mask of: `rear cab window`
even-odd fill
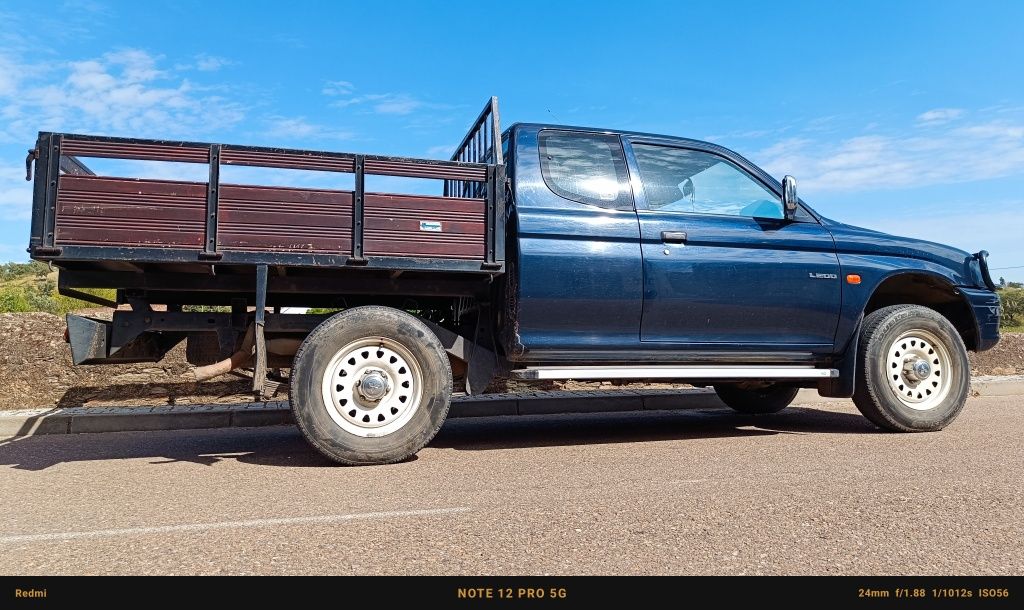
[[[563,198],[583,204],[607,209],[632,210],[633,204],[625,158],[619,137],[607,134],[597,134],[545,129],[539,133],[539,144],[541,172],[546,185],[553,192]]]

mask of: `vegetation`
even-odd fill
[[[26,263],[14,263],[12,262],[0,264],[0,282],[6,283],[15,280],[34,277],[38,278],[47,276],[51,271],[48,265],[44,263],[36,261]]]
[[[46,312],[58,315],[85,308],[97,307],[90,303],[58,294],[56,286],[57,272],[52,270],[44,263],[34,261],[29,263],[7,263],[0,265],[0,313],[21,312]],[[115,300],[115,290],[84,289],[83,291],[110,300]]]
[[[1024,288],[1018,284],[1016,287],[1009,287],[1016,283],[1010,283],[1004,288],[1000,288],[996,291],[1000,298],[1002,312],[1001,323],[1001,328],[1005,331],[1012,331],[1017,327],[1024,327]]]

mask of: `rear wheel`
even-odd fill
[[[798,393],[798,387],[769,383],[742,383],[740,384],[716,384],[714,388],[719,398],[729,407],[741,413],[748,414],[765,414],[776,413],[790,405]]]
[[[887,430],[907,432],[940,430],[953,421],[962,409],[969,394],[969,362],[964,344],[955,328],[940,314],[926,307],[911,305],[897,305],[883,308],[869,314],[863,322],[858,353],[858,373],[853,400],[858,408],[870,421]]]
[[[296,353],[290,387],[290,400],[296,423],[309,442],[327,457],[344,464],[380,464],[396,462],[414,455],[433,438],[443,423],[449,408],[452,386],[451,372],[447,355],[435,335],[420,321],[407,313],[386,307],[369,306],[346,310],[326,320],[309,335]]]

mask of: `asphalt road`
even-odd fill
[[[417,459],[391,467],[335,468],[309,449],[294,427],[38,436],[0,444],[0,572],[8,574],[216,574],[221,573],[416,574],[1024,574],[1024,397],[973,398],[960,418],[942,433],[899,435],[876,432],[846,400],[794,407],[782,414],[753,419],[724,410],[451,421]]]

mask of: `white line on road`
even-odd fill
[[[336,515],[259,519],[239,521],[170,525],[72,532],[61,532],[34,534],[0,536],[0,543],[52,541],[122,536],[131,536],[183,532],[190,532],[253,527],[265,527],[283,525],[337,523],[355,520],[446,515],[466,512],[471,509],[467,507],[445,508],[359,513]]]

